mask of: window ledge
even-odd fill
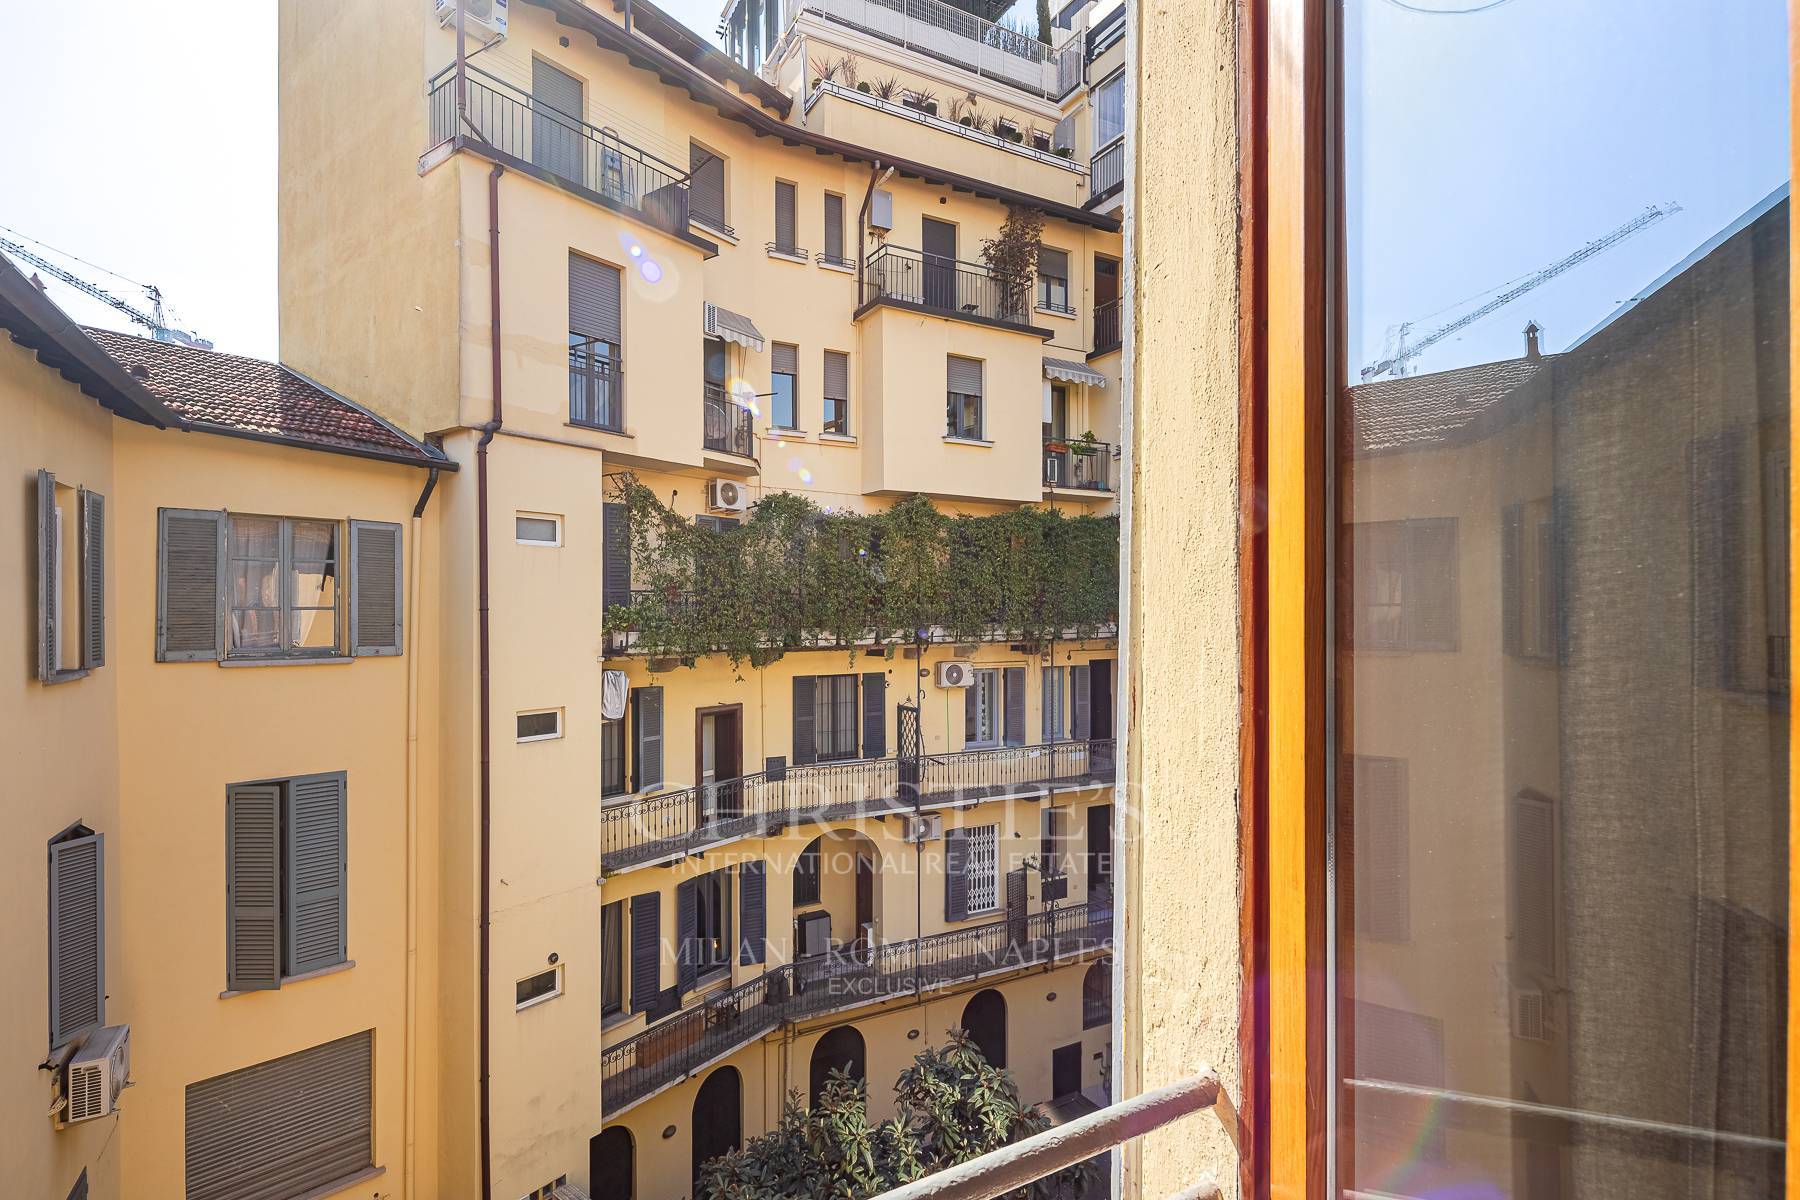
[[[355,960],[347,960],[341,963],[294,975],[281,977],[279,987],[274,989],[227,990],[218,994],[220,999],[229,999],[237,996],[269,991],[278,991],[283,987],[351,970],[356,966]]]
[[[991,448],[996,444],[992,441],[985,439],[972,439],[946,435],[942,439],[946,444],[976,447],[986,447]]]
[[[217,661],[217,665],[223,668],[281,667],[327,665],[342,665],[355,661],[354,656],[337,655],[310,657],[226,658]]]
[[[46,686],[53,686],[64,683],[71,682],[87,677],[90,673],[90,668],[57,668],[48,679],[39,679]]]
[[[290,1198],[290,1200],[322,1200],[346,1191],[352,1187],[385,1174],[385,1166],[375,1165]]]
[[[846,445],[853,445],[857,443],[857,438],[853,435],[823,432],[817,436],[820,443],[832,443]]]
[[[635,435],[629,431],[610,429],[601,425],[572,421],[564,421],[565,428],[578,429],[618,438],[635,439]]]
[[[793,263],[799,265],[808,265],[810,260],[805,255],[790,253],[771,248],[767,250],[767,258]]]
[[[515,1004],[515,1012],[522,1012],[561,997],[564,993],[559,986],[556,990],[534,998]]]
[[[629,1024],[640,1014],[627,1009],[623,1008],[618,1012],[603,1016],[602,1025],[602,1032],[606,1033]]]
[[[855,275],[855,269],[853,265],[837,263],[821,260],[816,264],[823,269],[849,275]]]
[[[734,247],[740,243],[736,234],[714,226],[710,223],[690,214],[689,221],[690,229],[696,227],[709,236],[717,238]]]
[[[1034,307],[1034,312],[1072,321],[1078,318],[1078,313],[1072,309],[1066,311],[1061,309],[1049,308],[1039,305]]]
[[[786,441],[799,441],[803,442],[812,440],[811,435],[805,430],[772,426],[760,434],[765,440]]]

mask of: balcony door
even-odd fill
[[[922,218],[921,246],[923,269],[923,303],[931,308],[954,309],[956,305],[956,285],[957,231],[955,225],[930,218]]]
[[[742,767],[742,709],[740,704],[699,711],[697,715],[696,762],[696,780],[699,785],[700,820],[704,822],[737,816],[741,814]]]

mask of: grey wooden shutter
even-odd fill
[[[978,396],[982,395],[982,361],[955,356],[947,356],[947,369],[948,391],[956,394]]]
[[[234,785],[227,793],[227,987],[234,991],[277,989],[281,967],[279,909],[281,865],[280,841],[281,789],[279,784]]]
[[[56,588],[59,567],[57,551],[58,525],[56,514],[54,474],[41,468],[37,473],[37,665],[39,679],[46,683],[52,681],[58,666]]]
[[[187,1086],[185,1110],[186,1200],[276,1200],[319,1191],[373,1166],[373,1086],[372,1031],[365,1032]]]
[[[1069,667],[1069,697],[1073,720],[1071,736],[1074,740],[1086,740],[1092,737],[1091,704],[1091,669],[1086,663]]]
[[[771,343],[771,368],[773,373],[797,374],[797,348],[792,345],[780,343]]]
[[[844,261],[844,197],[827,191],[824,195],[824,214],[823,249],[828,260],[839,262]]]
[[[779,252],[794,253],[796,248],[796,189],[793,183],[778,180],[775,184],[775,245]]]
[[[1024,667],[1006,667],[1003,674],[1004,694],[1004,715],[1003,738],[1005,744],[1011,746],[1023,745],[1026,740],[1026,672]]]
[[[622,344],[621,272],[615,267],[572,253],[569,257],[569,330],[577,335],[607,342],[616,346]]]
[[[1550,978],[1556,971],[1556,885],[1555,862],[1556,830],[1554,804],[1548,797],[1526,791],[1514,797],[1510,830],[1509,879],[1511,894],[1511,957],[1516,965]]]
[[[814,676],[794,676],[793,683],[793,763],[797,766],[811,764],[817,762],[816,715],[817,682]]]
[[[737,867],[740,935],[738,962],[744,965],[765,963],[766,959],[766,881],[765,862],[758,861],[740,863]]]
[[[1401,759],[1356,756],[1353,763],[1354,776],[1351,803],[1355,824],[1353,852],[1357,932],[1374,940],[1400,943],[1410,940],[1409,820],[1406,783],[1406,763]]]
[[[222,569],[226,559],[226,520],[223,511],[164,509],[159,510],[159,535],[156,656],[159,661],[205,661],[223,658],[225,641],[225,594]]]
[[[945,858],[944,872],[945,882],[945,921],[962,921],[968,918],[968,895],[969,891],[967,830],[962,829],[946,830],[944,836]]]
[[[826,399],[834,399],[847,400],[849,389],[848,379],[849,357],[845,351],[825,350],[823,358],[823,394]]]
[[[1407,572],[1403,586],[1403,620],[1406,626],[1406,646],[1415,650],[1456,650],[1458,642],[1457,586],[1457,522],[1455,518],[1432,518],[1408,521],[1405,527]]]
[[[105,657],[105,499],[101,494],[84,489],[79,492],[81,548],[82,667],[90,669],[104,665]]]
[[[634,743],[633,762],[633,791],[639,791],[661,784],[664,779],[663,744],[664,721],[663,690],[661,686],[644,686],[632,690]]]
[[[339,773],[294,778],[286,788],[284,886],[284,943],[286,974],[298,975],[347,961],[347,838],[346,775]]]
[[[1504,653],[1516,655],[1522,653],[1524,532],[1522,503],[1515,503],[1504,507],[1502,519],[1502,640]]]
[[[628,605],[631,599],[631,539],[628,507],[624,504],[608,503],[603,506],[603,606]]]
[[[696,976],[696,966],[693,942],[697,934],[697,897],[698,879],[687,879],[678,884],[676,894],[677,991],[683,995],[693,988]]]
[[[89,834],[49,845],[49,880],[50,1046],[58,1047],[83,1030],[105,1024],[104,957],[104,867],[102,834]]]
[[[884,672],[863,672],[861,680],[862,734],[861,758],[877,758],[886,754],[885,724],[885,699],[886,677]]]
[[[698,146],[690,144],[689,212],[692,216],[722,231],[727,228],[725,213],[725,160]]]
[[[649,1011],[656,1006],[660,992],[661,937],[660,928],[660,894],[644,893],[630,899],[631,931],[631,1009],[636,1012]]]
[[[400,524],[355,520],[349,521],[350,547],[350,631],[352,654],[359,656],[392,656],[402,654],[404,609],[403,535]]]

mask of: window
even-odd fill
[[[1061,440],[1067,437],[1068,388],[1060,384],[1047,384],[1045,391],[1045,407],[1043,419],[1043,437],[1047,440]]]
[[[793,877],[793,903],[795,907],[820,903],[821,893],[821,840],[815,837],[797,857]]]
[[[817,676],[817,704],[816,711],[819,760],[852,759],[857,756],[857,677],[853,674]]]
[[[1454,651],[1458,645],[1457,590],[1457,522],[1455,518],[1419,518],[1408,520],[1359,523],[1352,528],[1356,606],[1355,641],[1360,650],[1425,651]]]
[[[991,668],[984,668],[973,671],[973,684],[965,690],[965,745],[971,747],[998,745],[1001,739],[1002,687],[1000,670]]]
[[[1513,503],[1503,510],[1501,527],[1502,615],[1504,644],[1507,653],[1539,660],[1555,660],[1558,652],[1557,635],[1555,529],[1552,502],[1547,498],[1538,501]]]
[[[227,991],[275,990],[287,979],[347,963],[347,776],[340,772],[230,785],[226,797],[227,883]]]
[[[229,519],[228,600],[229,655],[234,657],[332,655],[339,653],[338,603],[339,547],[337,522],[233,515]]]
[[[95,492],[58,483],[50,471],[37,472],[38,620],[36,626],[38,679],[45,683],[57,683],[81,677],[86,671],[103,664],[105,644],[104,584],[105,556],[104,497]],[[68,602],[79,597],[73,609]]]
[[[1103,957],[1096,960],[1085,973],[1083,983],[1083,1029],[1092,1029],[1110,1024],[1112,1005],[1111,969],[1112,963],[1111,957]]]
[[[690,176],[688,198],[690,218],[725,233],[732,232],[726,218],[726,163],[723,158],[696,143],[690,143]]]
[[[625,742],[624,720],[603,720],[601,730],[601,766],[603,798],[626,794]]]
[[[78,823],[54,838],[48,845],[50,1045],[55,1050],[82,1032],[105,1024],[104,936],[105,931],[103,836]]]
[[[570,423],[615,432],[623,432],[622,395],[622,285],[620,269],[571,253],[569,260]]]
[[[823,357],[823,385],[824,413],[822,427],[823,432],[849,436],[851,430],[849,419],[849,355],[843,351],[825,350]]]
[[[1040,868],[1047,875],[1053,877],[1066,877],[1072,869],[1072,860],[1068,847],[1071,810],[1065,807],[1057,808],[1044,808],[1040,810]]]
[[[562,737],[562,710],[558,708],[518,713],[516,717],[516,741],[523,742],[555,739]]]
[[[730,966],[730,914],[732,871],[726,867],[684,882],[678,886],[692,893],[691,901],[678,897],[678,909],[685,923],[688,918],[686,910],[692,904],[692,929],[684,932],[681,966],[685,977],[690,970],[696,977]]]
[[[602,1017],[620,1014],[624,1008],[625,986],[625,944],[624,940],[625,900],[603,904],[602,913],[600,959],[602,982]]]
[[[216,1200],[223,1197],[288,1197],[338,1193],[373,1166],[373,1032],[364,1032],[187,1086],[185,1097],[185,1193],[189,1200]]]
[[[777,180],[775,184],[774,206],[775,236],[767,248],[774,253],[790,256],[803,255],[803,251],[796,245],[797,237],[797,192],[796,185],[789,181]]]
[[[515,985],[515,1009],[520,1010],[559,996],[561,992],[561,964],[517,981]]]
[[[1067,667],[1044,667],[1042,677],[1043,694],[1042,701],[1042,739],[1046,744],[1064,740],[1069,736],[1067,676]]]
[[[998,909],[998,825],[989,824],[966,828],[967,854],[968,910],[970,914],[990,912]]]
[[[771,394],[770,412],[771,426],[778,429],[797,430],[797,346],[781,343],[773,343],[771,353]]]
[[[1121,71],[1101,83],[1093,92],[1092,102],[1094,138],[1093,147],[1098,151],[1125,134],[1125,76]]]
[[[741,524],[741,519],[734,517],[723,517],[697,513],[693,519],[695,527],[715,532],[721,532],[731,529],[738,528]]]
[[[850,262],[845,255],[844,198],[841,194],[826,192],[823,198],[823,247],[821,261],[835,266],[849,266]]]
[[[947,437],[981,441],[983,433],[983,364],[979,360],[950,356],[947,360]]]
[[[1073,312],[1069,299],[1068,263],[1069,257],[1067,251],[1040,246],[1037,256],[1037,307],[1064,314]]]
[[[515,537],[518,544],[555,547],[561,545],[561,518],[557,516],[523,513],[518,513],[515,518]]]

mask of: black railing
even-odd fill
[[[795,258],[804,259],[809,258],[809,251],[804,247],[796,245],[783,245],[776,241],[767,241],[765,245],[766,252]]]
[[[863,301],[866,305],[885,298],[948,314],[1018,325],[1029,325],[1028,307],[1032,298],[1032,281],[1010,284],[997,277],[984,266],[902,247],[884,246],[870,255],[866,264]]]
[[[872,948],[863,946],[778,966],[745,983],[718,993],[604,1052],[602,1067],[602,1105],[611,1116],[713,1060],[755,1040],[783,1024],[829,1012],[944,987],[981,976],[1105,950],[1111,945],[1112,915],[1110,900],[1101,900]]]
[[[428,108],[432,144],[460,136],[551,176],[591,197],[634,212],[650,223],[669,232],[686,232],[688,213],[687,172],[621,139],[615,131],[592,126],[578,117],[537,101],[529,92],[479,68],[465,65],[467,129],[458,129],[455,67],[447,67],[430,81]]]
[[[751,458],[755,458],[754,414],[718,384],[708,383],[704,385],[704,418],[703,441],[705,449]]]
[[[1124,142],[1122,138],[1114,141],[1099,151],[1092,157],[1090,167],[1089,191],[1090,199],[1100,198],[1121,188],[1124,180]]]
[[[1044,482],[1046,486],[1075,489],[1110,490],[1110,464],[1112,457],[1112,446],[1106,443],[1046,437],[1044,441]]]
[[[853,260],[841,254],[834,254],[824,251],[820,251],[814,257],[815,262],[824,265],[846,268],[855,266]]]
[[[911,812],[913,761],[889,757],[788,767],[690,787],[609,806],[602,810],[602,870],[610,873],[693,854],[713,846],[748,837],[762,837],[789,826]],[[1114,777],[1114,741],[1107,739],[979,749],[927,756],[917,766],[918,805],[927,807],[1003,796],[1036,788],[1070,788],[1108,784]]]
[[[1098,354],[1118,349],[1121,343],[1120,330],[1120,305],[1117,299],[1098,304],[1094,310],[1094,322],[1093,353]]]
[[[597,339],[578,340],[571,338],[569,352],[569,419],[571,423],[612,432],[623,432],[622,406],[622,364],[617,345]]]

